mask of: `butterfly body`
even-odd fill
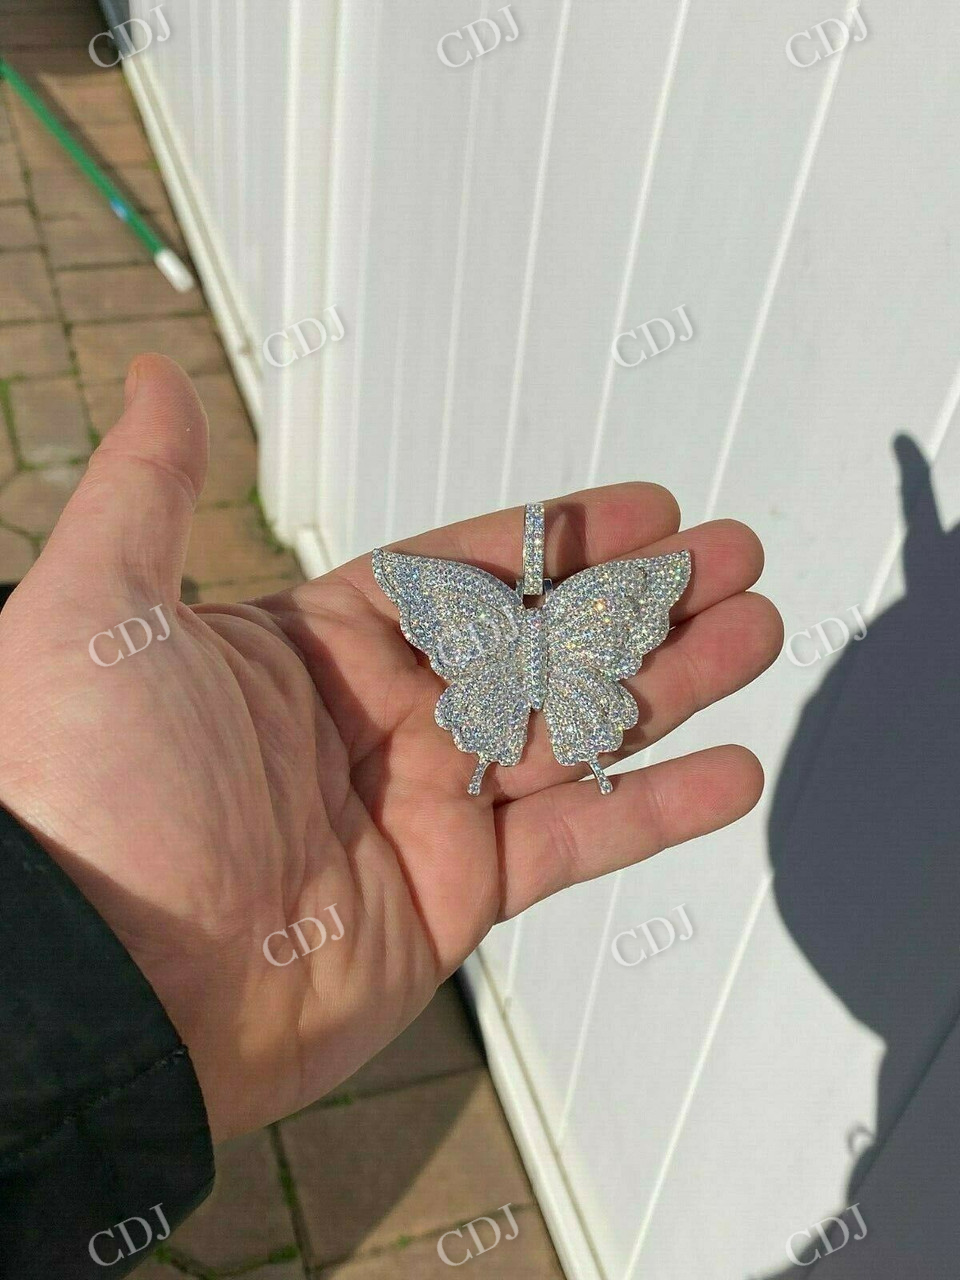
[[[543,623],[543,612],[541,607],[525,609],[522,619],[522,633],[520,649],[521,659],[521,668],[525,693],[531,710],[541,710],[546,691],[547,665],[548,658],[546,632]]]
[[[397,606],[404,637],[427,656],[435,672],[448,682],[436,705],[436,723],[452,733],[457,747],[480,758],[468,790],[477,795],[486,765],[494,761],[509,767],[519,762],[526,740],[530,712],[544,712],[554,756],[562,765],[588,764],[603,792],[613,789],[598,765],[598,755],[618,750],[625,730],[638,722],[638,709],[631,693],[618,682],[637,673],[644,655],[662,642],[669,629],[669,608],[682,594],[691,573],[687,551],[643,560],[616,561],[584,570],[549,590],[540,605],[526,608],[519,590],[474,565],[382,550],[373,553],[373,571],[378,584]]]

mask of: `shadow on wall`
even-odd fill
[[[855,1017],[883,1037],[887,1047],[880,1074],[875,1134],[854,1146],[854,1134],[843,1135],[854,1152],[845,1206],[857,1203],[870,1230],[870,1184],[860,1189],[869,1169],[960,1013],[960,680],[957,673],[960,626],[960,525],[947,533],[941,526],[926,461],[913,441],[903,435],[895,441],[907,533],[903,553],[905,596],[871,622],[864,642],[848,645],[803,713],[774,798],[769,833],[776,899],[782,918],[805,956]],[[801,1235],[795,1246],[801,1264],[766,1280],[796,1280],[800,1276],[847,1273],[856,1247],[828,1254],[814,1232],[812,1246]],[[937,1274],[953,1274],[960,1243],[960,1215],[953,1214],[931,1228],[942,1234],[932,1252],[944,1262]],[[874,1254],[873,1280],[903,1280],[902,1267],[877,1270]],[[960,1142],[960,1110],[942,1120]],[[827,1235],[835,1247],[843,1242],[837,1226]],[[860,1229],[849,1213],[844,1217],[852,1237]]]

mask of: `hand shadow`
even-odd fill
[[[948,532],[941,527],[926,460],[909,437],[895,440],[907,532],[903,552],[905,595],[873,621],[863,642],[848,644],[805,709],[780,776],[768,828],[776,901],[785,924],[808,960],[855,1017],[883,1037],[887,1048],[879,1076],[875,1139],[852,1164],[844,1207],[857,1203],[860,1185],[960,1013],[960,927],[960,850],[957,794],[960,789],[960,682],[957,655],[960,619],[960,525]],[[796,1280],[816,1264],[827,1275],[842,1253],[827,1253],[810,1224],[797,1223],[815,1242],[802,1251],[800,1235],[794,1247],[801,1262],[766,1280]],[[942,1223],[944,1260],[960,1253],[960,1214]],[[895,1271],[870,1271],[875,1280],[903,1280],[899,1263]],[[843,1243],[840,1229],[828,1233],[835,1247]],[[851,1237],[859,1230],[849,1214],[845,1216]],[[869,1203],[860,1203],[869,1228]],[[843,1071],[842,1059],[829,1069]]]

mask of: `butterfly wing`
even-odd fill
[[[554,588],[543,606],[548,648],[546,694],[543,707],[555,757],[563,765],[589,762],[593,769],[598,755],[620,747],[624,731],[637,723],[638,710],[632,695],[618,682],[637,673],[645,655],[663,642],[669,630],[669,609],[680,597],[689,582],[691,563],[688,551],[653,558],[611,562],[580,572]]]
[[[380,550],[373,552],[373,570],[377,583],[398,608],[402,632],[409,643],[426,654],[434,671],[450,684],[437,703],[435,718],[441,727],[451,732],[458,749],[506,765],[516,764],[524,747],[530,704],[525,694],[520,662],[520,646],[524,609],[516,594],[506,583],[476,566],[447,560]]]

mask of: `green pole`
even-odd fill
[[[194,278],[177,254],[163,242],[147,224],[124,196],[31,87],[7,61],[0,57],[0,79],[6,79],[21,98],[54,136],[93,185],[106,197],[115,215],[122,221],[128,224],[149,251],[156,266],[178,291],[185,292],[195,287]]]

